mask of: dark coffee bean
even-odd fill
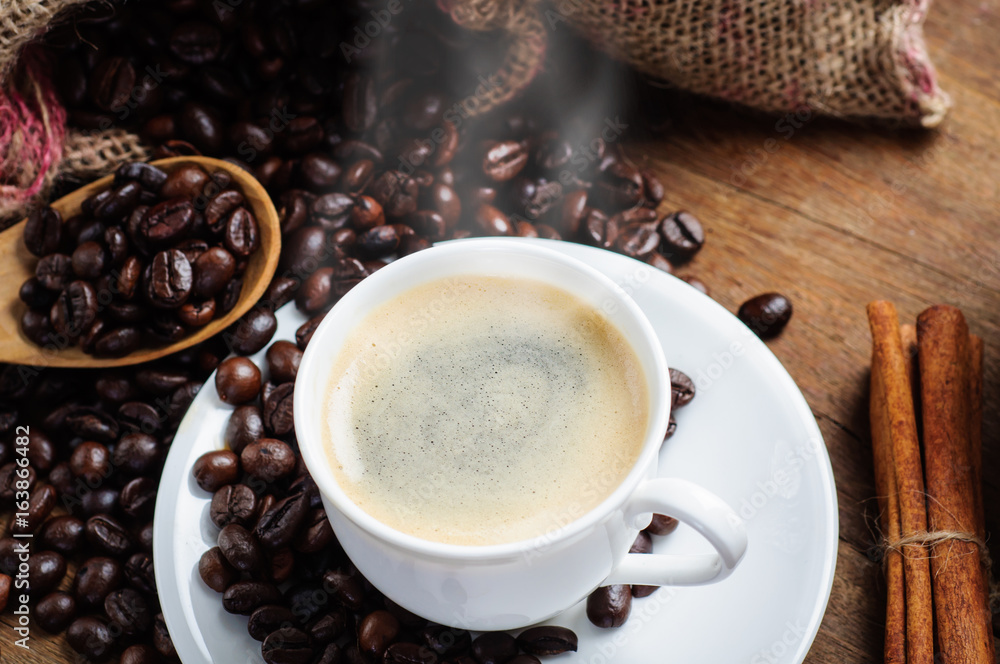
[[[90,283],[78,280],[70,283],[57,299],[51,310],[50,316],[53,327],[58,333],[70,338],[75,338],[83,334],[94,320],[98,311],[98,302],[97,295]]]
[[[101,661],[109,655],[114,645],[114,638],[110,629],[103,619],[93,616],[85,616],[76,619],[68,627],[66,633],[66,640],[72,649],[90,660]]]
[[[260,233],[257,221],[251,212],[243,207],[239,207],[228,217],[223,237],[225,246],[236,258],[247,258],[260,246]]]
[[[220,295],[216,299],[216,315],[223,316],[228,313],[235,307],[239,300],[242,290],[242,278],[233,278],[225,287]]]
[[[266,353],[266,359],[271,380],[279,383],[294,382],[303,353],[294,343],[286,341],[277,341],[269,347]]]
[[[183,241],[176,245],[174,248],[182,252],[188,260],[193,266],[198,257],[205,253],[210,247],[207,241],[196,238],[192,238]]]
[[[468,631],[434,624],[428,626],[422,630],[421,635],[425,645],[440,657],[446,659],[466,653],[471,649],[471,635]]]
[[[129,588],[112,591],[105,599],[104,604],[105,613],[112,623],[118,626],[122,633],[129,635],[143,634],[152,627],[153,617],[145,600],[139,592]]]
[[[508,140],[495,143],[487,148],[482,165],[483,173],[492,181],[499,182],[509,181],[521,172],[527,164],[529,159],[529,153],[526,145],[518,141]]]
[[[82,279],[93,280],[100,276],[107,267],[108,259],[103,247],[97,242],[92,241],[81,244],[76,248],[71,256],[71,265],[75,274]]]
[[[229,586],[224,592],[222,601],[224,609],[230,613],[249,616],[254,610],[263,605],[279,603],[282,598],[280,590],[272,583],[261,581],[237,581]]]
[[[170,51],[181,61],[191,65],[203,65],[215,61],[221,52],[222,44],[222,36],[218,28],[208,23],[200,21],[189,21],[177,25],[170,34],[169,43]]]
[[[660,224],[659,230],[662,240],[662,246],[661,253],[671,261],[686,261],[693,257],[702,247],[705,241],[704,231],[699,221],[690,213],[683,211],[679,211],[664,217]]]
[[[352,132],[360,134],[370,129],[374,125],[378,111],[374,80],[369,77],[355,73],[348,76],[344,84],[343,103],[342,113],[345,126]]]
[[[113,57],[103,61],[95,67],[91,74],[88,87],[91,99],[97,107],[104,111],[121,112],[132,98],[136,83],[136,70],[125,57]]]
[[[527,654],[521,654],[508,661],[508,664],[541,664],[541,660],[537,657],[533,655]]]
[[[668,421],[668,425],[667,429],[665,433],[664,440],[665,441],[672,437],[676,431],[677,424],[673,413],[671,413]]]
[[[365,616],[358,627],[358,640],[359,648],[362,654],[379,661],[383,655],[387,646],[395,640],[400,630],[400,625],[397,619],[386,610],[377,610]]]
[[[30,430],[29,442],[26,455],[31,466],[41,473],[48,472],[54,464],[56,456],[56,449],[52,439],[47,436],[41,429],[34,428]],[[4,456],[0,453],[0,460]]]
[[[793,308],[790,300],[780,293],[771,292],[759,295],[743,303],[739,309],[738,316],[759,338],[766,339],[776,336],[785,328],[793,313]]]
[[[221,247],[212,247],[197,257],[193,265],[193,278],[192,293],[195,297],[206,298],[213,297],[222,290],[235,273],[236,261],[231,253]]]
[[[653,514],[652,522],[647,526],[646,531],[654,535],[667,535],[673,532],[679,524],[676,518],[660,514]]]
[[[296,617],[289,608],[285,606],[272,604],[260,606],[251,613],[248,622],[248,631],[251,637],[258,641],[264,641],[267,636],[283,627],[288,627],[296,623]]]
[[[262,437],[264,433],[263,419],[260,408],[254,405],[244,405],[235,409],[229,419],[224,437],[225,442],[233,452],[240,454],[246,446]]]
[[[56,347],[56,337],[48,314],[30,309],[26,309],[22,315],[20,323],[21,329],[25,336],[35,344],[42,347],[51,346]]]
[[[293,277],[276,275],[271,281],[267,290],[262,298],[262,302],[267,303],[275,310],[276,310],[293,299],[296,291],[301,286],[301,281]]]
[[[650,208],[656,208],[663,200],[665,193],[663,184],[655,174],[648,170],[641,170],[640,174],[642,178],[644,205]]]
[[[386,664],[437,664],[438,658],[436,654],[427,647],[414,643],[404,642],[400,642],[389,645],[384,652],[383,661]]]
[[[370,196],[381,205],[385,214],[391,217],[403,217],[417,210],[418,186],[413,178],[399,171],[390,170],[382,172],[372,183],[369,188]]]
[[[660,236],[658,232],[658,224],[654,222],[641,222],[630,224],[620,227],[615,243],[615,248],[621,253],[641,260],[655,252],[660,243]]]
[[[199,328],[205,326],[214,319],[216,310],[216,304],[214,300],[206,300],[199,302],[187,302],[178,309],[177,316],[180,322],[184,325],[191,328]]]
[[[359,233],[369,230],[382,225],[385,223],[385,216],[383,208],[378,201],[369,196],[359,196],[350,211],[350,221],[353,228]]]
[[[238,578],[238,574],[225,558],[217,545],[206,551],[199,560],[199,574],[206,585],[217,592],[222,593]]]
[[[46,483],[38,483],[30,493],[27,503],[27,510],[19,510],[19,516],[12,516],[8,530],[13,535],[26,535],[31,533],[41,526],[55,507],[57,497],[55,488],[51,485]]]
[[[124,566],[124,576],[130,586],[141,592],[156,595],[156,590],[154,568],[150,552],[138,552],[129,557]]]
[[[294,431],[293,406],[293,399],[294,383],[288,382],[277,386],[271,394],[264,399],[263,410],[263,416],[265,428],[278,436],[283,436]]]
[[[138,258],[132,256],[127,258],[118,272],[114,286],[117,291],[118,296],[127,299],[131,299],[134,295],[140,279],[142,271],[142,265]],[[125,320],[119,319],[123,322],[137,322],[134,320]]]
[[[53,550],[67,556],[72,555],[81,549],[86,540],[84,522],[73,516],[66,515],[53,518],[44,523],[38,535],[41,548]]]
[[[196,460],[192,472],[197,483],[203,490],[213,493],[223,486],[237,482],[239,471],[239,461],[237,456],[229,450],[216,450],[204,454]]]
[[[614,159],[595,182],[591,191],[592,204],[608,210],[616,211],[631,208],[640,204],[643,199],[643,180],[639,171],[628,162],[620,159]]]
[[[291,119],[284,130],[280,135],[285,151],[292,154],[304,154],[315,150],[324,139],[324,131],[322,125],[315,117],[303,116]]]
[[[97,515],[88,519],[85,526],[85,531],[88,542],[99,552],[112,556],[122,556],[134,545],[127,529],[115,519],[109,515]]]
[[[628,553],[648,554],[652,552],[653,548],[652,540],[649,534],[642,530],[637,536],[629,550]]]
[[[170,173],[162,185],[160,194],[163,199],[192,199],[201,196],[205,190],[210,180],[208,173],[196,164],[188,164],[178,168]]]
[[[506,215],[496,207],[484,204],[479,207],[476,213],[475,220],[476,225],[483,234],[491,236],[507,236],[515,234],[514,226]]]
[[[550,172],[554,172],[568,167],[573,151],[572,145],[564,139],[560,138],[557,135],[548,137],[544,140],[535,152],[535,162],[539,168]]]
[[[670,368],[669,372],[671,384],[671,405],[673,410],[684,406],[691,402],[695,396],[696,390],[694,382],[684,373],[676,369]]]
[[[164,657],[171,659],[178,657],[176,651],[166,626],[162,613],[155,615],[152,636],[153,644],[157,652]]]
[[[128,181],[136,181],[146,190],[157,193],[167,179],[167,173],[152,164],[134,161],[123,163],[115,172],[114,183],[118,184]]]
[[[326,235],[320,226],[307,226],[299,229],[283,240],[280,267],[285,270],[291,275],[303,278],[317,269],[330,255],[330,249],[327,245]]]
[[[137,237],[148,246],[163,246],[177,242],[187,236],[195,223],[196,211],[190,200],[182,198],[172,198],[157,204],[146,211],[139,223]]]
[[[263,546],[271,551],[290,544],[294,538],[308,513],[309,503],[307,496],[301,493],[289,496],[277,502],[266,512],[262,514],[254,529],[254,533]]]
[[[303,158],[299,166],[299,176],[303,187],[310,190],[319,192],[332,189],[341,178],[342,170],[338,162],[328,156],[321,153],[310,153]]]
[[[295,453],[287,443],[276,439],[263,438],[245,447],[241,454],[241,463],[244,470],[251,475],[269,483],[288,476],[295,468],[297,459]]]
[[[323,319],[324,314],[312,318],[298,328],[296,332],[296,344],[300,349],[305,350],[315,331]]]
[[[356,249],[361,256],[369,258],[375,258],[388,256],[395,252],[399,244],[399,237],[392,226],[382,225],[371,229],[358,236],[356,244]],[[431,212],[433,216],[440,218],[437,213]]]
[[[232,357],[223,361],[219,366],[216,373],[215,382],[219,397],[223,402],[235,405],[243,404],[255,398],[260,390],[261,380],[261,374],[259,368],[251,361],[244,357]]]
[[[94,408],[74,408],[66,416],[65,423],[74,434],[80,437],[93,439],[106,443],[112,443],[117,439],[119,432],[119,427],[116,420],[107,412]]]
[[[210,516],[214,524],[220,528],[233,524],[238,524],[244,526],[252,526],[257,513],[258,506],[257,495],[246,485],[242,484],[226,485],[213,494],[210,510]]]
[[[149,645],[143,644],[134,644],[125,649],[122,654],[118,664],[159,664],[160,658],[155,649]]]
[[[264,566],[265,560],[263,551],[259,544],[245,527],[236,523],[232,523],[221,529],[218,539],[218,544],[221,552],[228,562],[236,569],[241,572],[252,574],[260,572]]]
[[[37,623],[42,629],[51,634],[57,634],[63,631],[73,620],[76,614],[76,602],[71,594],[64,592],[53,592],[43,597],[35,607],[34,618]]]
[[[349,166],[343,175],[343,184],[345,191],[354,194],[359,194],[365,190],[372,180],[375,170],[375,166],[373,161],[369,159],[360,159]]]
[[[27,562],[28,566],[28,583],[31,590],[41,595],[46,594],[55,589],[66,575],[67,567],[65,558],[59,553],[52,551],[34,551]]]
[[[316,198],[311,207],[312,212],[324,229],[334,230],[342,228],[349,223],[351,212],[355,205],[355,200],[346,194],[339,192],[332,192]]]
[[[576,653],[578,646],[578,637],[572,630],[557,626],[538,626],[523,631],[517,638],[517,643],[521,649],[532,655],[544,656],[555,655],[571,651]]]
[[[245,200],[243,194],[236,190],[230,189],[220,192],[211,198],[205,208],[205,220],[211,233],[215,235],[220,235],[224,232],[226,223],[229,217],[235,210],[244,205]]]
[[[132,431],[123,436],[115,447],[113,458],[115,466],[129,475],[140,475],[150,472],[160,460],[160,448],[157,440],[146,432],[156,432],[163,421],[159,413],[149,405],[141,402],[128,402],[119,408],[119,420]]]
[[[254,307],[241,317],[230,329],[224,337],[232,351],[240,355],[250,355],[262,349],[269,343],[277,328],[277,322],[272,310],[265,307]]]
[[[130,481],[123,486],[119,496],[119,503],[122,510],[127,516],[135,518],[148,518],[152,516],[157,494],[156,481],[148,477],[139,477]]]
[[[52,208],[47,206],[34,209],[29,215],[23,231],[23,237],[25,245],[29,252],[38,257],[43,257],[56,252],[60,243],[62,227],[62,218],[59,212]]]
[[[663,271],[669,274],[673,274],[673,268],[670,262],[661,254],[657,251],[653,251],[644,258],[644,261],[651,266]]]
[[[90,485],[96,487],[111,473],[112,469],[110,454],[107,447],[96,441],[88,441],[82,443],[75,448],[70,456],[69,465],[71,471],[75,477],[81,478]]]
[[[310,511],[305,520],[300,533],[293,544],[294,550],[303,553],[317,553],[325,549],[334,539],[334,534],[331,526],[326,516],[325,509],[321,507],[316,507]]]
[[[0,500],[9,501],[13,500],[17,491],[25,490],[24,483],[28,483],[26,489],[30,491],[34,486],[37,479],[37,472],[30,466],[27,467],[27,476],[26,478],[21,475],[22,470],[15,462],[11,462],[0,468]]]
[[[122,587],[124,579],[121,566],[116,560],[106,557],[96,557],[86,560],[77,570],[73,590],[77,603],[86,610],[102,606],[105,598],[109,593]]]
[[[191,292],[193,277],[191,265],[184,254],[177,250],[165,250],[156,254],[148,271],[144,276],[147,296],[150,302],[156,307],[163,309],[174,309],[180,307],[187,299]]]
[[[589,207],[581,224],[580,233],[584,242],[593,246],[607,249],[613,247],[618,235],[618,227],[614,218],[608,218],[603,212]]]
[[[611,585],[598,588],[587,598],[586,612],[589,619],[595,626],[603,628],[619,627],[625,623],[631,611],[632,596],[630,587],[626,585]]]
[[[124,231],[119,226],[111,226],[106,229],[104,233],[103,240],[105,247],[107,247],[107,258],[111,266],[118,266],[122,265],[128,256],[129,248],[129,243]]]
[[[142,193],[141,185],[137,182],[125,182],[113,187],[107,197],[94,207],[93,216],[97,219],[107,222],[115,222],[125,219],[140,202]]]
[[[543,178],[534,178],[520,177],[513,182],[509,197],[513,206],[513,213],[527,217],[530,220],[539,220],[543,218],[561,202],[563,191],[562,185],[558,182],[548,181]]]
[[[67,286],[72,277],[71,260],[70,256],[60,253],[51,253],[40,258],[35,269],[35,277],[42,286],[52,291],[60,291]]]
[[[312,660],[314,655],[309,636],[301,630],[293,627],[283,627],[267,636],[262,644],[261,650],[264,661],[268,664],[309,664]]]
[[[19,291],[19,297],[29,308],[47,311],[55,301],[58,294],[44,287],[36,277],[31,277],[22,284]]]
[[[0,540],[0,573],[10,576],[17,574],[19,565],[19,557],[24,544],[12,537],[5,537]]]
[[[314,314],[324,309],[330,302],[333,292],[333,267],[324,267],[318,269],[305,280],[296,294],[296,306],[308,314]]]
[[[485,632],[476,638],[472,643],[472,652],[476,660],[481,664],[505,664],[518,654],[518,645],[514,637],[505,632]]]

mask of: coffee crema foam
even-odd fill
[[[372,311],[350,334],[335,361],[324,405],[324,442],[336,479],[349,498],[375,519],[405,533],[436,542],[467,545],[488,545],[532,539],[570,523],[596,507],[622,482],[638,458],[648,426],[649,400],[646,378],[637,355],[620,331],[597,309],[565,291],[534,280],[473,275],[436,281],[417,287]]]

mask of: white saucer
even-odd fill
[[[617,254],[567,242],[525,240],[544,243],[592,265],[623,286],[646,313],[667,348],[667,364],[688,373],[698,384],[697,398],[677,414],[678,432],[666,442],[660,456],[660,474],[687,478],[720,495],[747,520],[750,545],[744,560],[731,577],[716,585],[675,589],[663,588],[647,598],[634,600],[630,620],[620,629],[599,630],[586,619],[583,602],[550,621],[573,629],[579,636],[579,652],[558,657],[560,663],[596,664],[669,660],[673,662],[801,664],[817,632],[829,597],[835,568],[838,534],[836,495],[830,461],[812,413],[790,376],[764,344],[724,308],[682,281],[639,262]],[[261,661],[260,644],[247,635],[246,618],[225,613],[220,595],[204,586],[196,566],[203,552],[216,544],[217,530],[208,517],[211,495],[199,489],[191,477],[192,464],[203,452],[223,448],[223,433],[232,408],[219,401],[212,376],[191,405],[173,441],[161,481],[154,523],[154,559],[160,603],[175,646],[183,664],[244,664]],[[670,536],[656,539],[656,552],[709,552],[709,544],[683,525]],[[289,304],[277,312],[279,327],[273,340],[290,339],[306,317]],[[263,350],[251,359],[264,368]]]

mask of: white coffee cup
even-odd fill
[[[728,576],[744,555],[748,540],[743,522],[724,500],[682,478],[657,478],[658,452],[667,429],[671,399],[669,375],[661,344],[651,325],[636,303],[614,282],[582,262],[525,240],[492,238],[455,241],[424,250],[391,263],[357,285],[334,306],[313,335],[299,367],[294,394],[294,423],[302,456],[321,493],[326,512],[342,547],[361,573],[385,595],[409,611],[441,624],[473,630],[513,629],[542,621],[572,606],[599,586],[612,584],[697,585],[718,581]],[[322,442],[324,399],[334,362],[347,336],[373,309],[423,283],[464,275],[510,276],[538,280],[571,293],[603,311],[629,341],[645,369],[651,403],[646,435],[640,455],[624,481],[596,508],[555,531],[527,541],[483,546],[447,544],[422,539],[392,528],[376,520],[351,501],[337,482]],[[667,514],[696,529],[716,549],[714,555],[627,554],[639,531],[649,524],[652,513]]]

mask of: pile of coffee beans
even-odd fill
[[[100,371],[53,369],[0,365],[0,507],[5,515],[0,546],[0,611],[19,609],[21,594],[29,595],[31,625],[52,634],[65,633],[68,645],[92,662],[117,657],[122,664],[151,664],[176,655],[161,614],[154,577],[152,553],[153,511],[163,463],[178,424],[203,383],[229,350],[216,338],[157,362],[129,368]],[[22,544],[30,543],[27,567],[29,589],[15,588],[12,580],[20,572]],[[27,504],[13,513],[19,490],[28,492]],[[31,540],[13,537],[31,533]],[[27,437],[27,445],[16,444]]]
[[[173,343],[236,306],[242,289],[242,276],[250,258],[260,248],[260,229],[242,194],[223,171],[210,174],[197,165],[187,165],[168,173],[148,163],[130,162],[117,169],[112,185],[83,200],[80,214],[65,220],[53,207],[36,208],[28,218],[23,235],[27,250],[39,257],[34,276],[24,282],[19,295],[28,307],[21,318],[21,329],[31,341],[47,349],[62,349],[78,343],[84,352],[102,357],[123,357],[147,342],[161,344]],[[208,200],[204,196],[209,190],[218,192]]]

